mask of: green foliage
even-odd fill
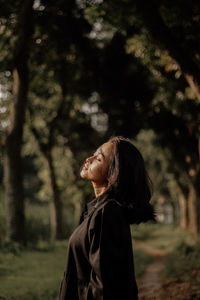
[[[157,223],[158,224],[147,222],[149,223],[140,224],[136,226],[134,224],[132,227],[132,236],[135,241],[136,246],[137,244],[137,240],[139,241],[146,242],[151,246],[160,249],[164,250],[165,253],[168,254],[172,253],[172,256],[175,250],[179,245],[180,244],[184,242],[190,245],[194,244],[194,240],[192,236],[192,234],[173,225],[168,225]]]
[[[52,196],[49,180],[48,168],[30,128],[34,127],[39,134],[39,139],[46,151],[51,145],[57,183],[63,205],[65,236],[69,236],[72,230],[78,222],[81,206],[90,196],[91,190],[87,184],[79,179],[78,173],[83,160],[102,142],[111,135],[120,134],[132,138],[144,156],[146,165],[154,185],[154,194],[153,201],[156,202],[160,194],[164,194],[177,207],[176,183],[178,181],[187,197],[190,169],[193,173],[198,171],[198,162],[197,141],[200,129],[199,103],[192,88],[188,86],[179,67],[179,62],[172,58],[169,51],[150,36],[150,29],[140,11],[136,1],[125,0],[121,1],[56,1],[41,0],[34,3],[34,33],[30,47],[28,109],[24,135],[23,154],[24,185],[25,189],[27,225],[27,238],[30,243],[37,244],[40,239],[46,240],[50,238],[49,206]],[[189,4],[185,1],[152,1],[180,47],[184,49],[187,57],[191,57],[199,67],[199,2],[196,0]],[[12,74],[12,53],[16,38],[16,21],[21,2],[15,3],[4,3],[0,19],[1,45],[0,64],[1,93],[0,110],[0,139],[5,136],[9,118],[13,79]],[[0,241],[5,237],[5,208],[0,196]],[[150,232],[144,230],[143,234],[148,236]],[[61,114],[59,108],[63,101]],[[148,9],[143,11],[148,15]],[[102,119],[100,126],[97,122]]]
[[[145,251],[140,248],[134,247],[134,244],[133,246],[134,262],[134,266],[135,270],[136,278],[144,273],[147,266],[149,264],[153,261],[153,258],[147,255]]]
[[[63,242],[58,242],[55,244],[42,243],[38,244],[37,248],[32,248],[25,249],[16,244],[8,245],[1,248],[0,255],[0,297],[7,300],[28,299],[55,300],[58,294],[61,280],[64,270],[67,241]],[[152,261],[143,251],[136,248],[134,251],[134,257],[136,272],[136,276],[140,275],[144,272],[146,265]]]
[[[26,217],[26,237],[27,235],[28,244],[30,244],[34,245],[38,243],[41,240],[45,241],[50,240],[50,226],[49,222],[46,224],[45,220],[40,217],[36,216]]]
[[[37,246],[42,240],[47,242],[51,240],[50,214],[49,203],[47,202],[36,203],[28,202],[26,206],[26,232],[27,242],[28,246]],[[69,201],[65,201],[63,209],[63,225],[64,237],[67,238],[69,237],[74,229],[78,225],[80,209],[75,210],[75,204]]]
[[[0,189],[0,242],[1,244],[5,237],[5,221],[6,223],[5,216],[6,218],[5,213],[5,202],[3,196],[3,191],[1,186]]]
[[[55,300],[58,294],[60,284],[64,270],[65,260],[67,248],[67,241],[52,243],[40,241],[36,247],[25,248],[14,243],[5,245],[1,247],[0,256],[0,297],[7,300],[28,299]],[[147,223],[149,224],[141,224],[136,226],[132,226],[134,240],[133,241],[133,247],[136,276],[140,276],[144,271],[146,267],[153,260],[144,251],[136,241],[140,239],[157,248],[163,249],[167,253],[171,252],[171,257],[168,255],[169,262],[165,265],[171,270],[179,272],[186,265],[187,269],[199,267],[199,260],[200,246],[198,242],[195,246],[190,237],[183,231],[172,226]]]
[[[9,253],[16,256],[20,256],[22,249],[23,251],[23,246],[17,242],[11,241],[3,241],[0,245],[0,249],[2,253]],[[2,270],[2,274],[3,276],[3,272]]]
[[[1,278],[0,283],[0,297],[7,300],[28,299],[55,300],[58,294],[61,280],[64,269],[67,242],[63,242],[53,246],[49,245],[41,247],[36,250],[22,250],[16,255],[11,252],[0,252],[0,274]]]
[[[170,188],[170,185],[175,182],[175,179],[172,172],[170,172],[169,165],[169,159],[170,159],[168,151],[164,152],[160,146],[158,142],[157,137],[154,131],[149,129],[150,130],[144,130],[143,128],[135,138],[133,142],[138,148],[141,152],[145,161],[145,165],[151,180],[153,184],[153,202],[155,202],[160,194],[167,196],[171,195],[172,202],[175,199],[174,194],[172,197],[173,189],[174,188]]]
[[[192,245],[184,241],[181,241],[177,246],[175,250],[169,258],[165,270],[166,275],[171,276],[184,275],[188,271],[192,271],[200,268],[200,241],[199,241]]]
[[[132,231],[132,235],[134,239],[143,241],[148,240],[149,240],[154,237],[155,233],[155,229],[156,229],[158,225],[157,224],[153,224],[149,222],[147,223],[149,224],[141,224],[136,226],[132,225],[131,227]]]

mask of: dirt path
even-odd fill
[[[195,270],[186,272],[185,271],[182,275],[187,275],[190,280],[185,281],[181,276],[181,274],[177,277],[171,277],[166,278],[163,274],[164,267],[167,262],[167,257],[163,251],[159,249],[153,247],[141,241],[137,241],[137,243],[147,254],[153,258],[153,261],[147,267],[145,273],[141,277],[137,278],[137,280],[139,291],[139,300],[183,300],[200,299],[200,291],[199,286],[200,270],[199,268]]]
[[[168,300],[167,295],[164,295],[163,290],[160,289],[163,283],[163,271],[166,258],[165,255],[164,251],[155,248],[143,242],[139,241],[137,243],[149,256],[153,257],[153,261],[147,267],[145,272],[142,276],[137,279],[139,290],[139,299],[142,300],[164,300],[162,299]]]

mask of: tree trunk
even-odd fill
[[[192,182],[191,184],[190,182],[189,187],[188,204],[188,213],[189,221],[188,228],[193,234],[195,239],[197,238],[198,230],[198,205],[197,192]]]
[[[40,135],[37,129],[33,125],[30,121],[30,127],[33,134],[38,144],[40,151],[45,159],[47,164],[48,170],[49,180],[49,184],[51,191],[50,209],[51,225],[51,235],[53,240],[58,239],[64,239],[62,224],[62,203],[58,186],[57,186],[55,169],[53,163],[52,150],[54,143],[54,132],[56,128],[58,121],[63,109],[65,99],[64,96],[58,108],[57,113],[54,119],[50,123],[46,125],[49,130],[48,139],[47,137],[48,142],[47,144],[43,143],[41,139]],[[33,112],[29,106],[30,119],[33,116]]]
[[[7,219],[6,236],[7,240],[14,240],[20,242],[25,242],[25,228],[24,221],[25,223],[24,212],[24,199],[22,179],[21,156],[21,141],[19,140],[16,141],[11,135],[8,135],[6,143],[4,161],[4,167],[5,189],[6,205],[7,213],[6,215]]]
[[[46,156],[45,155],[49,171],[49,175],[52,198],[51,196],[50,208],[51,226],[51,231],[52,239],[54,240],[59,239],[63,239],[62,219],[62,204],[59,189],[57,185],[55,171],[53,164],[53,160],[52,155],[50,150]]]
[[[51,234],[52,240],[60,239],[64,238],[63,234],[62,221],[62,203],[58,186],[57,186],[55,170],[53,163],[52,150],[52,143],[50,136],[48,136],[48,141],[49,143],[47,145],[42,142],[39,134],[35,127],[30,123],[30,127],[33,134],[38,144],[40,151],[44,158],[46,162],[48,170],[49,182],[49,186],[51,190],[50,209],[50,214]]]
[[[15,47],[13,61],[14,61],[13,76],[13,101],[10,113],[10,124],[5,142],[5,157],[4,162],[5,184],[5,192],[7,212],[7,226],[6,235],[8,240],[15,240],[20,242],[25,241],[25,227],[24,223],[25,219],[24,214],[24,200],[22,172],[21,157],[21,150],[23,134],[23,127],[25,119],[25,110],[27,101],[28,83],[28,69],[27,65],[29,50],[29,43],[32,32],[32,10],[33,0],[28,0],[23,3],[21,11],[18,18],[18,26],[17,28],[18,36]]]
[[[198,221],[197,219],[198,223],[198,233],[200,233],[200,162],[197,167],[198,170],[197,171],[196,177],[194,182],[194,186],[196,194],[197,202],[197,215]]]
[[[187,229],[188,225],[188,221],[187,208],[187,199],[184,194],[180,186],[177,184],[178,197],[180,213],[180,227],[183,229]]]

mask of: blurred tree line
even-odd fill
[[[121,135],[131,138],[143,153],[155,190],[153,200],[155,204],[160,194],[165,196],[173,204],[176,221],[182,228],[191,230],[196,238],[200,227],[200,161],[200,55],[200,3],[196,0],[189,2],[184,0],[168,1],[151,0],[147,2],[143,0],[104,1],[100,0],[54,1],[39,0],[7,1],[1,0],[0,25],[1,38],[0,71],[0,141],[1,149],[0,176],[1,180],[0,193],[0,239],[13,240],[23,242],[30,239],[32,224],[35,219],[35,227],[43,205],[50,206],[50,216],[46,222],[50,224],[49,233],[52,239],[61,239],[66,237],[66,224],[70,227],[77,223],[81,208],[90,196],[91,192],[87,184],[79,179],[78,172],[85,158],[100,144],[112,135]],[[37,204],[39,209],[34,211],[33,207]],[[28,218],[32,211],[32,220]]]

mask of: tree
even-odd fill
[[[190,44],[190,48],[186,39],[188,32],[186,32],[186,36],[184,37],[180,35],[181,29],[186,31],[182,24],[176,24],[176,30],[173,30],[173,26],[169,22],[168,11],[173,10],[175,19],[179,15],[186,16],[190,15],[193,27],[197,33],[199,28],[199,24],[195,20],[195,16],[198,15],[200,8],[197,2],[195,1],[191,4],[190,2],[189,6],[187,1],[177,1],[177,3],[167,3],[166,1],[155,4],[155,1],[149,1],[147,2],[143,0],[142,1],[138,0],[136,3],[136,7],[143,20],[145,25],[149,31],[152,35],[155,41],[157,41],[160,46],[167,50],[169,55],[176,61],[183,75],[190,86],[193,90],[198,100],[200,101],[200,72],[197,59],[193,55]],[[184,42],[180,39],[184,38]],[[160,11],[164,12],[162,15]],[[195,35],[195,39],[197,38]],[[193,45],[194,47],[197,45]]]
[[[81,125],[80,133],[84,130],[91,133],[92,131],[85,114],[79,112],[79,117],[77,111],[81,109],[81,97],[90,96],[91,91],[90,86],[91,69],[87,70],[87,60],[85,57],[90,49],[90,42],[85,35],[90,27],[82,16],[81,11],[76,5],[75,1],[60,1],[55,10],[55,3],[45,2],[42,11],[38,8],[36,31],[34,38],[37,45],[31,56],[32,68],[32,80],[30,86],[30,91],[32,95],[28,106],[30,118],[30,128],[39,146],[40,152],[45,160],[49,176],[49,187],[51,191],[51,198],[50,202],[51,214],[51,230],[53,239],[63,239],[63,220],[62,213],[63,209],[62,200],[55,164],[56,159],[53,155],[54,150],[58,143],[58,138],[67,140],[63,146],[74,148],[74,133],[77,127]],[[85,116],[84,122],[82,122],[82,115]],[[85,143],[90,139],[87,135]],[[81,138],[79,135],[79,144]],[[54,24],[53,28],[50,24]]]
[[[196,237],[198,229],[198,220],[200,220],[200,216],[197,216],[199,199],[199,190],[198,186],[199,176],[199,161],[198,157],[199,141],[199,105],[197,99],[199,99],[199,54],[200,47],[197,37],[199,33],[199,25],[198,18],[200,7],[198,1],[188,4],[188,1],[178,1],[174,2],[170,1],[138,1],[133,3],[128,1],[117,2],[113,1],[109,1],[94,5],[86,9],[103,24],[109,23],[113,28],[113,32],[117,31],[121,33],[126,41],[126,49],[129,54],[133,54],[151,73],[151,83],[155,89],[153,100],[146,111],[147,117],[149,121],[145,122],[146,126],[154,129],[162,147],[168,149],[171,153],[172,162],[171,166],[178,164],[177,168],[172,168],[175,175],[179,174],[177,178],[180,187],[181,186],[179,178],[181,173],[186,174],[187,180],[185,180],[183,192],[188,201],[187,211],[189,218],[188,225]],[[126,124],[128,119],[125,115],[126,108],[124,104],[123,109],[119,112],[118,119],[121,128]],[[124,132],[131,137],[131,122]],[[126,15],[126,21],[122,20],[124,15]],[[186,27],[183,21],[183,19],[188,23]],[[177,149],[181,149],[181,154],[177,151]],[[127,113],[130,118],[129,112],[127,108]],[[148,107],[144,102],[144,107]]]
[[[25,241],[24,195],[23,190],[21,156],[21,150],[23,135],[23,127],[25,120],[25,114],[29,81],[29,74],[28,63],[30,42],[33,31],[33,22],[32,13],[33,0],[27,0],[22,3],[21,8],[18,8],[18,13],[16,17],[17,21],[15,35],[16,39],[15,40],[14,48],[11,50],[13,54],[12,62],[13,78],[13,101],[10,110],[10,124],[7,131],[4,147],[4,163],[5,185],[5,189],[7,208],[7,240]],[[10,18],[12,14],[10,11]]]

